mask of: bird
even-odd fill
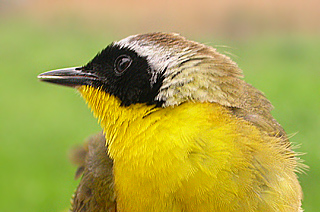
[[[104,132],[92,137],[83,149],[82,164],[78,170],[83,175],[73,200],[72,211],[112,211],[131,212],[148,211],[152,212],[165,211],[171,212],[210,211],[301,211],[302,190],[297,175],[303,167],[299,154],[295,152],[284,129],[273,117],[271,113],[273,106],[263,93],[243,80],[243,72],[231,58],[218,52],[215,48],[189,40],[177,33],[155,32],[135,35],[113,42],[95,56],[90,62],[82,66],[55,70],[42,73],[37,77],[42,81],[75,88],[85,100],[100,124]]]

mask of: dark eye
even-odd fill
[[[129,67],[131,65],[132,61],[131,57],[127,55],[122,55],[118,57],[115,61],[114,67],[115,71],[117,74],[121,74],[126,71]]]

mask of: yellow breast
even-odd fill
[[[294,157],[294,153],[288,150],[289,146],[278,138],[271,137],[261,132],[249,123],[234,116],[223,106],[213,103],[184,103],[175,107],[157,108],[143,104],[137,104],[126,107],[121,106],[117,98],[97,89],[87,86],[83,86],[78,89],[91,108],[103,127],[108,145],[108,153],[114,161],[114,176],[118,207],[119,211],[298,211],[300,207],[301,191],[294,172],[297,163]]]

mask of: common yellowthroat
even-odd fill
[[[51,71],[38,75],[40,80],[76,88],[84,98],[103,128],[105,140],[101,135],[89,141],[83,172],[83,176],[74,198],[73,211],[119,211],[123,212],[184,211],[301,211],[302,192],[295,172],[301,167],[297,155],[292,149],[285,132],[278,122],[271,115],[272,105],[260,91],[242,80],[242,71],[230,58],[217,52],[214,48],[192,41],[173,33],[150,33],[131,36],[109,45],[84,66]]]

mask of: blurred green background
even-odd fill
[[[246,81],[263,91],[275,107],[273,114],[286,130],[288,134],[296,134],[291,140],[294,144],[302,146],[296,151],[307,153],[302,157],[311,170],[298,175],[304,191],[303,208],[307,211],[319,211],[320,205],[320,72],[320,27],[318,10],[320,3],[316,1],[226,1],[222,3],[211,1],[154,1],[138,0],[133,2],[125,0],[120,3],[108,1],[55,1],[17,1],[0,1],[0,155],[0,211],[63,211],[68,209],[71,196],[78,182],[73,179],[76,168],[69,162],[68,151],[74,146],[83,142],[86,137],[101,130],[84,102],[73,89],[38,82],[36,76],[43,71],[59,68],[83,65],[108,44],[114,40],[119,40],[131,34],[155,31],[176,31],[189,38],[214,46],[221,52],[227,54],[237,62],[244,72]]]

